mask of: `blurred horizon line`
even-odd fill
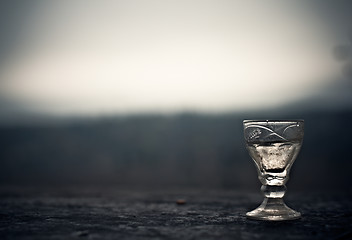
[[[347,101],[342,104],[337,104],[318,98],[313,101],[308,98],[303,100],[294,101],[276,106],[272,106],[256,108],[213,111],[190,109],[186,109],[175,111],[141,111],[121,113],[122,112],[104,112],[92,114],[62,114],[48,113],[37,111],[31,111],[29,110],[8,112],[0,111],[0,127],[17,126],[27,126],[59,124],[64,123],[79,122],[102,121],[112,119],[147,118],[153,117],[168,118],[175,118],[185,116],[201,116],[205,117],[236,116],[252,116],[256,119],[270,119],[283,117],[284,120],[286,116],[293,116],[289,118],[299,119],[302,114],[309,112],[347,112],[352,111],[352,105]]]

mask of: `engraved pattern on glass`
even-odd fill
[[[246,214],[247,217],[252,219],[278,221],[283,220],[288,220],[300,218],[301,214],[286,206],[283,200],[286,190],[285,185],[289,178],[289,172],[300,150],[302,144],[304,133],[304,120],[246,120],[243,122],[244,128],[244,135],[247,148],[252,159],[253,159],[258,172],[258,177],[262,185],[261,189],[265,197],[263,203],[256,209]]]

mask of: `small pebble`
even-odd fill
[[[177,205],[183,205],[187,202],[183,199],[178,199],[176,202]]]

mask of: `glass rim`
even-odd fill
[[[282,122],[280,123],[287,122],[297,122],[304,123],[304,120],[302,119],[264,119],[250,120],[245,120],[247,119],[243,120],[244,125],[246,123],[254,123],[254,122],[267,123]]]

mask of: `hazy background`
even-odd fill
[[[316,189],[329,191],[351,189],[351,156],[349,152],[352,130],[349,124],[352,119],[352,5],[349,1],[175,1],[152,0],[88,1],[79,0],[46,1],[42,0],[24,1],[0,1],[0,184],[110,185],[121,187],[189,187],[245,189],[256,190],[259,184],[254,166],[245,149],[242,130],[242,119],[303,118],[306,122],[304,146],[292,170],[290,188],[305,191]]]

